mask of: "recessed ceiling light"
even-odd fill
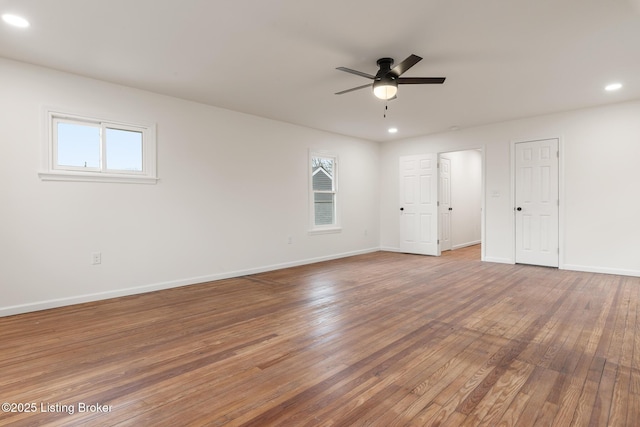
[[[17,27],[22,28],[26,28],[30,26],[29,22],[26,19],[16,15],[10,14],[4,14],[3,13],[2,18],[7,24]]]
[[[622,84],[620,83],[614,83],[607,85],[605,88],[606,91],[614,91],[619,90],[622,86]]]
[[[394,127],[392,127],[388,129],[388,132],[391,133],[397,133],[398,131],[398,129]]]

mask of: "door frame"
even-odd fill
[[[544,137],[521,138],[510,140],[510,158],[511,162],[510,169],[510,208],[513,214],[510,217],[510,225],[512,245],[510,264],[516,264],[516,227],[515,223],[516,181],[516,144],[553,139],[558,139],[558,195],[559,199],[558,212],[558,244],[559,248],[558,259],[558,269],[564,269],[564,251],[565,207],[564,154],[564,138],[561,136],[548,136]]]
[[[486,143],[478,146],[466,148],[460,148],[437,152],[438,161],[442,155],[459,152],[470,151],[479,151],[481,156],[480,163],[481,187],[480,191],[481,193],[480,210],[481,208],[480,217],[480,233],[481,255],[481,261],[486,261],[486,236],[485,232],[486,228],[486,171]]]

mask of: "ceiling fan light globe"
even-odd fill
[[[375,82],[378,84],[374,84],[373,89],[374,95],[378,98],[384,100],[388,100],[395,97],[397,93],[397,83],[393,82]]]

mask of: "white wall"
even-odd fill
[[[510,143],[558,136],[562,144],[561,268],[640,276],[640,200],[638,186],[640,182],[640,101],[510,122],[381,144],[340,136],[0,59],[0,312],[0,316],[61,305],[193,283],[251,272],[398,246],[398,156],[484,148],[485,205],[483,255],[486,261],[514,262]],[[157,123],[159,184],[153,185],[43,182],[37,176],[41,163],[42,109],[44,105],[100,117]],[[308,195],[307,166],[309,149],[329,150],[339,155],[342,234],[308,235]],[[90,266],[92,252],[102,252],[102,265]]]
[[[399,244],[397,209],[398,199],[398,157],[404,155],[456,151],[482,147],[484,152],[485,212],[483,255],[486,261],[514,262],[513,202],[512,197],[510,148],[513,142],[550,138],[560,138],[562,147],[561,158],[561,258],[561,268],[640,276],[640,227],[638,223],[640,208],[640,105],[638,101],[507,122],[452,132],[386,143],[381,148],[381,247],[397,248]]]
[[[2,204],[0,215],[0,316],[32,310],[186,284],[374,250],[379,246],[378,144],[291,125],[6,60],[0,59],[0,189]],[[159,184],[155,185],[53,182],[40,181],[43,106],[58,107],[71,112],[129,121],[155,122],[157,126]],[[339,156],[342,233],[309,236],[308,161],[309,149],[329,150]],[[92,252],[102,252],[102,265],[90,265]]]
[[[467,150],[446,153],[441,156],[451,161],[451,205],[453,209],[451,216],[451,234],[452,250],[480,243],[481,239],[482,174],[482,161],[481,152],[477,150]]]

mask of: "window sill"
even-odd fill
[[[341,233],[342,229],[341,227],[328,227],[326,228],[318,228],[309,230],[308,233],[310,235],[334,234]]]
[[[159,178],[144,176],[126,175],[95,173],[86,173],[88,172],[77,173],[65,171],[64,172],[56,171],[52,172],[39,172],[38,175],[41,180],[46,181],[61,181],[84,182],[120,183],[141,184],[156,184]]]

